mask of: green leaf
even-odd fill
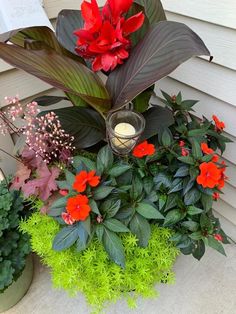
[[[115,165],[117,166],[113,166],[109,171],[108,174],[113,177],[117,177],[123,174],[129,170],[130,168],[131,170],[131,166],[129,165]]]
[[[78,148],[85,148],[90,147],[96,144],[105,138],[105,122],[101,115],[95,111],[89,108],[75,107],[67,107],[69,108],[55,109],[54,111],[58,117],[61,123],[63,129],[72,136],[74,136],[74,145]],[[43,111],[40,115],[45,115],[48,111]]]
[[[144,203],[139,203],[136,208],[135,208],[138,213],[144,217],[148,219],[164,219],[163,215],[154,207],[147,203],[146,203],[142,202]]]
[[[96,169],[96,165],[94,161],[93,161],[88,158],[81,156],[77,156],[73,157],[73,162],[72,164],[75,169],[80,167],[82,163],[83,164],[87,167],[87,168],[89,171],[94,170]]]
[[[101,79],[84,65],[58,53],[51,49],[31,50],[27,50],[20,47],[4,43],[0,43],[0,58],[7,62],[13,66],[21,69],[39,78],[52,86],[62,90],[76,95],[82,98],[86,102],[100,112],[107,112],[110,107],[110,97]]]
[[[56,181],[56,183],[59,189],[64,190],[68,190],[72,189],[72,186],[66,181]]]
[[[157,186],[157,189],[159,189],[162,184],[165,188],[170,188],[172,183],[170,177],[165,173],[159,172],[154,178],[154,182]]]
[[[154,93],[154,89],[155,85],[154,85],[150,87],[137,96],[133,101],[134,110],[135,110],[142,113],[146,111],[147,110],[149,106],[149,102],[151,97]]]
[[[173,114],[169,109],[161,107],[162,106],[154,106],[145,112],[144,111],[143,115],[146,121],[145,129],[142,136],[141,137],[141,141],[149,138],[159,133],[163,128],[163,127],[167,127],[171,126],[174,122]]]
[[[184,177],[188,175],[189,173],[189,167],[187,166],[183,166],[179,168],[175,174],[174,177]]]
[[[226,257],[226,255],[223,245],[213,237],[208,237],[207,240],[208,247],[209,246],[212,248],[216,250],[223,255],[225,255]]]
[[[173,225],[181,220],[185,217],[185,213],[184,213],[177,209],[176,209],[169,211],[166,216],[165,219],[164,224],[165,228],[166,226],[170,226]]]
[[[79,236],[79,234],[77,226],[69,226],[62,228],[59,232],[54,239],[52,248],[56,251],[61,251],[66,249],[72,246],[77,240]]]
[[[206,130],[205,128],[201,128],[199,129],[195,129],[188,131],[188,132],[187,136],[190,137],[195,137],[204,136],[206,134]]]
[[[162,134],[161,139],[162,144],[167,147],[171,145],[173,138],[171,133],[169,129],[165,128]]]
[[[107,146],[102,147],[99,151],[97,155],[97,169],[99,169],[99,173],[102,174],[103,172],[107,172],[113,166],[114,158],[113,153],[109,145],[105,145]]]
[[[123,268],[125,267],[125,255],[123,245],[121,240],[115,233],[111,231],[106,228],[104,228],[103,240],[103,244],[106,251],[110,258],[110,259]]]
[[[98,224],[97,226],[96,224],[95,230],[97,237],[100,242],[102,242],[104,231],[105,229],[103,225],[102,224]]]
[[[199,240],[197,243],[197,247],[195,249],[192,254],[194,258],[197,258],[195,259],[200,260],[203,256],[205,252],[205,245],[203,241],[204,240]]]
[[[150,24],[158,23],[158,22],[166,20],[166,18],[164,10],[160,0],[135,0],[135,2],[143,6],[146,14],[149,20]]]
[[[153,179],[152,177],[145,177],[143,180],[143,184],[145,192],[147,195],[151,193],[153,189],[154,184]]]
[[[89,215],[86,220],[82,221],[79,222],[81,223],[79,223],[89,236],[91,233],[91,219]]]
[[[101,214],[99,210],[96,202],[92,199],[89,200],[89,205],[91,208],[92,212],[98,215],[102,215]]]
[[[188,209],[187,213],[190,215],[195,215],[199,214],[203,212],[203,210],[194,206],[189,206]]]
[[[174,180],[170,189],[168,193],[169,194],[176,192],[177,192],[183,189],[183,180],[178,178]]]
[[[121,200],[113,199],[109,199],[107,200],[101,204],[101,210],[106,216],[106,218],[110,218],[114,217],[120,208],[121,204]]]
[[[181,227],[182,226],[187,229],[193,232],[197,231],[199,227],[199,223],[198,223],[194,221],[185,221],[181,223]]]
[[[130,56],[126,63],[111,73],[108,78],[107,87],[113,99],[113,109],[118,109],[122,107],[127,103],[133,99],[139,94],[160,79],[168,75],[182,63],[194,56],[201,55],[210,55],[208,50],[198,35],[185,25],[184,24],[170,21],[162,21],[153,25],[135,48],[131,51]]]
[[[182,157],[178,157],[178,161],[179,160],[184,163],[192,165],[196,164],[195,163],[193,158],[189,156],[180,156]]]
[[[200,220],[200,224],[201,228],[203,231],[207,231],[208,233],[212,233],[213,231],[213,224],[210,218],[205,214],[201,214]]]
[[[192,148],[192,152],[193,156],[197,159],[199,159],[203,156],[201,148],[199,142],[197,140],[193,138],[194,139],[191,139]]]
[[[197,231],[189,235],[190,238],[194,240],[200,240],[204,238],[201,232],[202,231]]]
[[[168,195],[166,203],[165,210],[164,210],[165,212],[174,207],[176,207],[179,197],[178,194],[170,194],[172,195]]]
[[[135,234],[139,241],[138,243],[140,247],[147,247],[151,234],[151,229],[149,224],[147,220],[140,215],[139,214],[135,214],[130,223],[130,229],[133,234]]]
[[[103,224],[105,225],[105,227],[114,232],[129,232],[129,230],[124,224],[119,221],[120,220],[109,218],[111,219],[106,219]]]
[[[193,205],[198,202],[201,197],[201,194],[198,189],[194,188],[191,189],[191,190],[186,193],[184,197],[184,201],[185,205]]]
[[[199,102],[198,100],[184,100],[186,101],[182,101],[181,104],[181,109],[188,110],[190,110],[195,104]]]
[[[75,181],[75,175],[66,169],[65,172],[66,180],[72,187]]]
[[[98,188],[94,189],[93,193],[93,197],[95,201],[104,199],[105,198],[114,190],[114,187],[106,186],[99,186]]]
[[[143,187],[142,179],[141,179],[140,175],[136,174],[133,175],[132,183],[132,187],[130,193],[131,198],[132,200],[136,200],[142,195]]]
[[[210,195],[202,194],[201,197],[201,202],[205,211],[207,212],[208,211],[211,209],[212,209],[213,204],[213,200],[212,195]]]
[[[68,98],[67,97],[57,96],[46,96],[48,95],[44,96],[38,97],[33,100],[35,103],[36,101],[38,105],[41,106],[45,107],[46,106],[50,106],[56,104],[61,101],[68,100]]]

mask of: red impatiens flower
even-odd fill
[[[200,174],[197,178],[197,183],[201,185],[205,188],[213,188],[217,186],[221,177],[221,170],[212,162],[207,163],[205,162],[200,165]]]
[[[210,148],[209,148],[207,143],[201,143],[201,149],[203,153],[208,155],[209,154],[213,154],[214,152],[214,150]]]
[[[225,127],[225,124],[222,120],[221,122],[216,115],[213,115],[212,118],[213,119],[215,123],[215,127],[216,131],[221,133]]]
[[[83,29],[75,30],[74,35],[78,36],[77,45],[75,49],[78,54],[84,58],[93,60],[92,67],[94,71],[98,71],[102,69],[105,71],[113,70],[118,64],[122,64],[129,56],[129,51],[131,47],[130,34],[138,30],[142,26],[145,17],[142,11],[126,20],[124,14],[128,12],[134,0],[107,0],[104,8],[100,11],[96,0],[91,0],[91,3],[83,1],[81,8],[83,20],[85,21]]]
[[[141,158],[145,156],[150,156],[154,154],[155,152],[155,146],[152,144],[150,144],[146,141],[145,141],[141,143],[134,148],[133,153],[132,153],[134,157]]]
[[[91,187],[96,187],[100,182],[100,176],[96,176],[95,173],[96,173],[95,170],[93,170],[89,172],[83,170],[78,174],[76,176],[75,181],[73,185],[73,189],[80,193],[85,191],[87,186],[87,182]]]
[[[61,189],[60,191],[59,189],[59,194],[62,196],[67,196],[69,192],[67,189]]]
[[[219,156],[217,155],[215,155],[213,156],[211,161],[215,163],[217,163],[219,160]]]
[[[189,154],[189,152],[186,148],[182,147],[181,150],[181,155],[184,156],[188,156]]]
[[[215,234],[214,237],[217,241],[223,241],[223,237],[219,234]]]
[[[185,145],[185,142],[182,140],[179,141],[179,146],[182,147],[186,146]]]
[[[75,221],[84,221],[88,217],[91,210],[90,206],[88,205],[89,201],[88,197],[85,195],[77,195],[77,196],[69,198],[67,201],[67,204],[66,209],[68,214],[69,212],[70,218],[71,218]]]
[[[226,169],[225,164],[225,163],[223,160],[221,164],[224,167],[220,168],[219,168],[221,176],[220,177],[218,184],[218,188],[221,189],[223,188],[225,184],[225,180],[229,179],[228,178],[225,174]]]
[[[216,201],[220,198],[220,194],[216,192],[214,192],[212,196],[214,198],[212,199]]]
[[[75,221],[71,216],[69,213],[63,212],[61,215],[61,216],[65,223],[69,225],[73,225],[75,222]]]

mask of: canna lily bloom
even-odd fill
[[[201,149],[203,153],[208,155],[209,154],[213,154],[214,152],[214,150],[210,148],[209,148],[207,143],[201,143]]]
[[[154,154],[155,152],[155,146],[153,144],[149,144],[146,140],[135,147],[132,154],[134,157],[141,158],[145,156],[150,156]]]
[[[104,70],[105,71],[114,70],[117,65],[123,63],[129,56],[129,51],[131,47],[130,34],[138,30],[143,24],[145,17],[142,11],[126,20],[124,16],[130,8],[134,0],[107,0],[107,1],[101,13],[98,7],[96,0],[91,0],[91,3],[83,1],[81,8],[83,20],[85,21],[83,29],[76,30],[74,33],[78,38],[75,50],[81,56],[86,59],[92,59],[92,67],[94,71]]]
[[[63,212],[61,215],[61,216],[65,223],[69,225],[73,225],[75,222],[75,221],[71,216],[69,213]]]
[[[66,208],[67,212],[74,221],[84,221],[88,217],[91,210],[90,206],[88,205],[89,201],[88,197],[85,195],[77,195],[77,196],[69,198],[67,201],[67,205]]]
[[[225,126],[225,124],[222,120],[221,122],[216,115],[213,115],[212,118],[213,119],[215,123],[215,127],[216,131],[220,133],[224,130]]]
[[[197,183],[201,185],[205,188],[213,188],[217,186],[221,177],[221,170],[212,162],[205,163],[207,162],[205,162],[200,165],[200,174],[197,178]]]
[[[100,182],[100,176],[95,176],[95,170],[93,170],[89,172],[83,170],[80,173],[76,175],[75,181],[73,185],[73,189],[80,193],[85,191],[87,186],[87,182],[91,187],[96,187]]]

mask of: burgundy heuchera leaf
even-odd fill
[[[11,186],[11,189],[16,190],[20,190],[25,183],[25,181],[29,179],[31,172],[31,171],[28,167],[21,163],[18,166],[18,168]]]

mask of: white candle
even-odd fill
[[[5,179],[2,171],[1,170],[0,168],[0,182],[4,180]]]
[[[122,138],[132,136],[136,134],[136,131],[132,124],[126,123],[120,123],[115,126],[114,131],[116,134],[122,136],[120,137],[118,136],[113,138],[112,143],[113,141],[114,146],[121,148],[125,148],[130,147],[134,144],[135,140]]]

